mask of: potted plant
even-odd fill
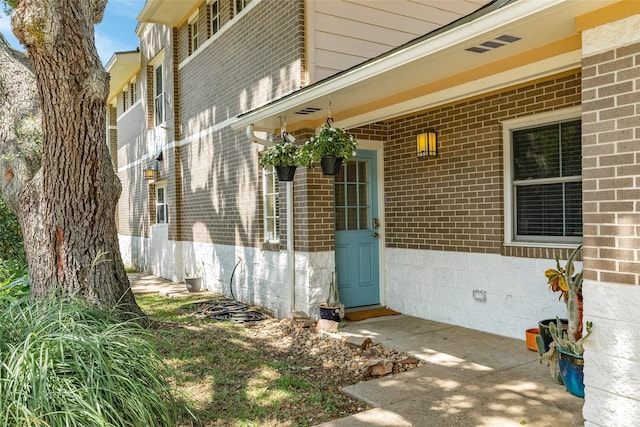
[[[326,303],[320,303],[320,315],[321,319],[325,319],[334,321],[338,322],[342,319],[343,315],[344,306],[340,303],[337,285],[336,276],[333,272],[331,282],[329,286],[329,294]]]
[[[562,324],[558,318],[557,323],[550,323],[549,328],[554,341],[548,353],[557,353],[558,368],[564,384],[567,390],[573,395],[584,398],[584,376],[583,369],[584,365],[583,352],[584,354],[583,341],[591,334],[592,328],[592,322],[586,322],[586,333],[580,339],[576,340],[574,336],[562,329]],[[552,355],[547,356],[551,359]]]
[[[195,270],[196,271],[191,271],[185,268],[184,276],[184,280],[188,291],[191,292],[200,292],[202,285],[202,275],[204,267],[204,263],[202,261]]]
[[[301,164],[299,157],[300,147],[290,142],[286,142],[284,143],[278,144],[265,150],[260,160],[260,165],[264,168],[272,165],[276,170],[276,172],[280,181],[292,181],[295,173],[296,167]]]
[[[313,153],[313,161],[320,161],[324,175],[336,175],[339,171],[343,161],[348,159],[355,155],[355,150],[358,143],[356,139],[342,128],[332,127],[327,119],[327,123],[322,126],[319,134],[312,137],[308,142],[309,148]]]
[[[553,342],[549,345],[549,349],[541,355],[541,360],[548,360],[553,375],[559,372],[568,391],[577,396],[584,397],[584,390],[582,368],[584,362],[582,356],[584,351],[582,343],[591,333],[592,326],[591,322],[587,322],[586,329],[587,333],[582,336],[582,292],[583,272],[575,273],[574,264],[574,258],[583,246],[579,246],[570,256],[564,268],[560,266],[558,258],[556,256],[556,268],[545,271],[545,275],[552,290],[561,292],[560,298],[563,298],[567,306],[567,313],[568,317],[567,326],[558,318],[547,326]],[[544,344],[541,337],[538,341],[539,350],[542,354]]]

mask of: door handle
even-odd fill
[[[373,234],[372,232],[372,237],[377,238],[379,238],[379,233],[375,232]]]

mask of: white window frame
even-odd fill
[[[188,24],[189,25],[190,41],[189,39],[191,55],[200,47],[199,39],[200,40],[199,36],[200,32],[199,25],[199,15],[197,11],[190,18]]]
[[[156,205],[155,214],[155,224],[157,225],[168,224],[168,213],[167,192],[167,188],[166,184],[161,184],[155,186],[155,207]],[[161,221],[160,215],[161,211],[163,215],[163,219]],[[160,197],[160,193],[162,193],[162,197]]]
[[[130,97],[129,86],[127,85],[123,88],[122,92],[123,102],[122,106],[123,108],[123,113],[127,111],[131,106],[131,101]]]
[[[156,128],[166,122],[165,88],[164,65],[161,63],[154,66],[153,77],[154,102],[153,106],[154,110],[154,124]],[[158,77],[158,72],[161,80],[161,87],[159,92]],[[160,105],[160,110],[158,107]]]
[[[511,246],[544,247],[548,246],[574,248],[575,244],[582,242],[582,237],[557,237],[549,236],[542,241],[535,239],[528,241],[521,239],[516,240],[514,228],[516,214],[514,205],[515,199],[513,180],[513,165],[512,132],[519,129],[546,125],[557,122],[581,119],[581,106],[564,109],[503,121],[503,159],[504,181],[504,244]]]
[[[138,100],[138,94],[137,81],[138,80],[134,79],[130,82],[130,93],[131,105],[135,104]]]
[[[276,168],[271,167],[263,169],[263,210],[264,232],[264,238],[266,242],[273,243],[279,243],[280,239],[279,231],[280,225],[279,209],[277,208],[279,200],[279,183],[275,169]],[[268,200],[269,196],[274,196],[273,212],[268,210],[269,205]],[[268,232],[270,223],[273,223],[274,234],[270,236]],[[269,188],[269,182],[273,183],[272,188]]]
[[[253,0],[233,0],[234,10],[234,17],[247,8],[247,7],[251,2]],[[238,6],[240,6],[239,10]]]
[[[211,37],[215,34],[220,31],[221,18],[220,13],[220,4],[219,0],[212,0],[209,5],[210,10],[210,14],[211,22],[210,20],[211,30]],[[215,29],[214,28],[214,23],[216,24]],[[215,14],[214,11],[214,5],[215,7]]]

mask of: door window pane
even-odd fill
[[[345,163],[335,178],[334,186],[335,226],[337,231],[354,230],[363,230],[369,228],[369,218],[370,214],[369,197],[370,186],[367,180],[367,161],[352,160]]]

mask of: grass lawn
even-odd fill
[[[333,365],[325,350],[316,349],[326,344],[316,345],[318,338],[306,330],[273,319],[249,326],[192,317],[191,303],[204,300],[202,296],[175,299],[154,295],[139,295],[135,299],[158,325],[153,334],[157,349],[173,370],[172,380],[181,409],[181,426],[308,426],[352,414],[366,409],[366,405],[341,393],[337,388],[359,381],[353,366]],[[329,353],[341,350],[336,344],[331,344]]]

